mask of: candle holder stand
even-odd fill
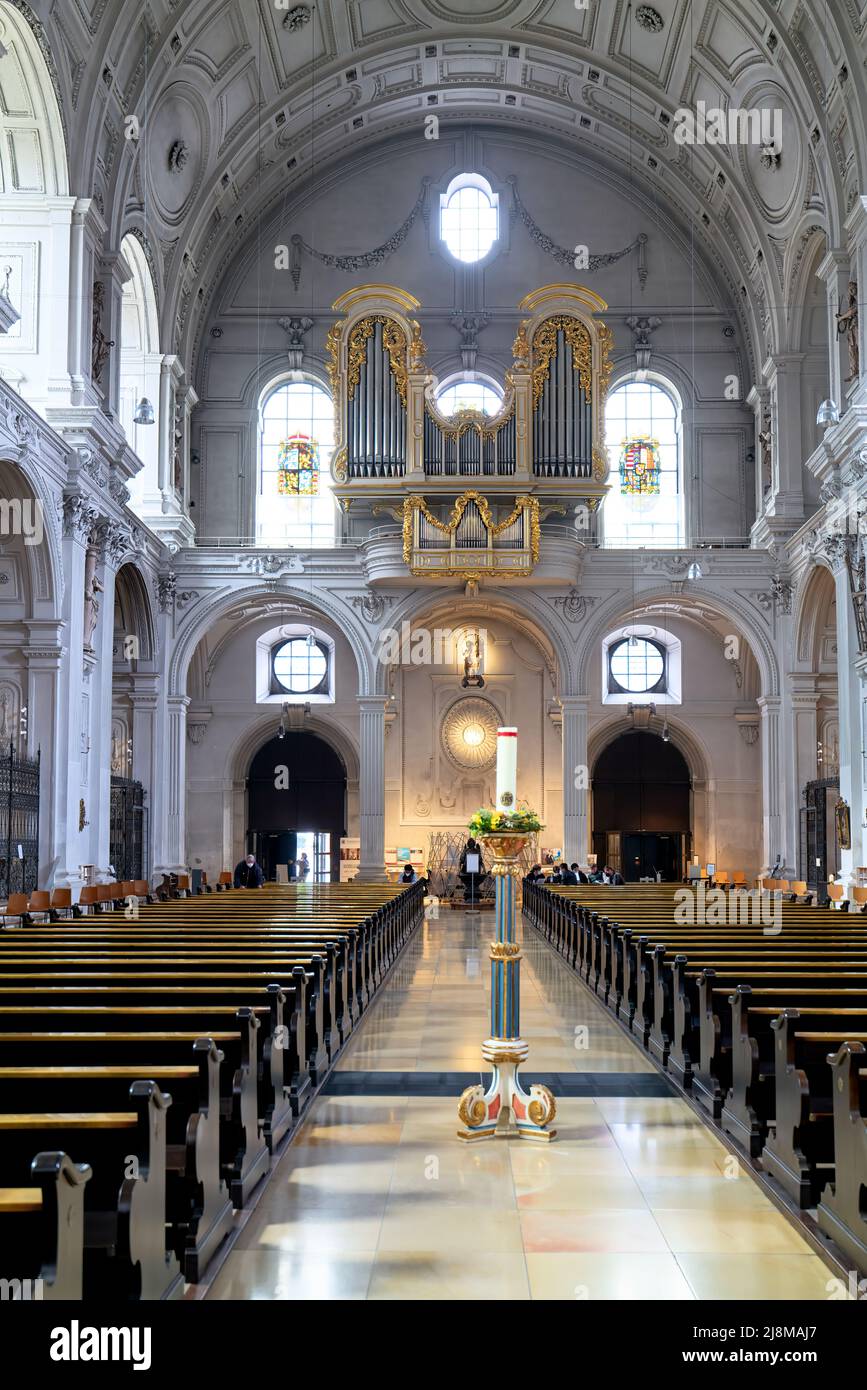
[[[516,1138],[547,1142],[554,1138],[556,1131],[546,1128],[556,1117],[556,1102],[550,1090],[542,1084],[531,1084],[529,1093],[524,1090],[517,1075],[518,1067],[528,1058],[528,1044],[520,1036],[520,976],[521,950],[515,938],[517,897],[520,884],[520,856],[529,836],[518,832],[503,832],[478,836],[493,852],[492,875],[495,881],[496,940],[490,943],[491,977],[491,1036],[482,1043],[482,1057],[492,1068],[492,1080],[486,1092],[480,1083],[464,1090],[457,1111],[464,1127],[457,1136],[466,1142],[492,1138]]]

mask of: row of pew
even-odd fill
[[[724,895],[725,913],[707,912],[704,926],[675,917],[675,890],[671,885],[582,886],[545,888],[524,882],[524,915],[653,1057],[802,1209],[817,1208],[818,1225],[864,1274],[867,1267],[867,920],[783,899],[736,893]]]
[[[423,914],[423,887],[349,884],[239,890],[143,905],[133,921],[120,911],[0,931],[0,1274],[14,1290],[40,1278],[43,1298],[135,1301],[181,1297],[185,1283],[198,1283],[270,1166],[275,1149],[296,1125]]]

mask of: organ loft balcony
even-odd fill
[[[521,316],[501,407],[494,416],[469,408],[444,416],[436,404],[437,378],[427,367],[417,299],[394,286],[372,285],[352,290],[334,303],[338,317],[327,337],[338,436],[332,462],[333,487],[349,535],[361,541],[369,583],[476,581],[561,584],[574,581],[582,544],[594,535],[596,512],[607,491],[608,459],[604,437],[604,403],[611,372],[611,331],[600,317],[607,306],[595,293],[578,286],[552,284],[528,294],[517,307]]]

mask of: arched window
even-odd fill
[[[122,256],[131,274],[123,289],[121,332],[120,377],[120,420],[130,446],[143,462],[145,468],[130,482],[131,506],[142,519],[162,516],[162,497],[159,485],[160,379],[161,361],[157,304],[151,271],[142,244],[136,236],[127,233],[121,243]],[[147,397],[153,408],[153,424],[135,424],[134,415],[142,397]]]
[[[493,384],[476,376],[471,380],[464,376],[448,379],[439,389],[436,396],[437,407],[444,416],[451,416],[463,409],[474,409],[492,417],[501,409],[503,399],[502,392]]]
[[[334,445],[334,415],[332,397],[313,379],[286,381],[267,392],[263,398],[260,415],[260,459],[256,531],[257,543],[312,548],[333,546],[335,538],[335,515],[331,484],[330,463]]]
[[[499,237],[499,200],[486,179],[476,173],[464,173],[453,179],[440,199],[440,235],[450,253],[456,260],[466,263],[475,263],[485,259]]]
[[[604,544],[614,547],[671,547],[685,544],[681,434],[681,406],[675,390],[669,384],[647,378],[622,381],[610,394],[606,409],[606,434],[611,468],[610,489],[603,504]]]

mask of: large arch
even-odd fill
[[[0,187],[7,193],[63,197],[70,191],[65,128],[58,96],[58,77],[41,25],[27,4],[0,0],[0,40],[6,50],[3,78],[3,101],[0,105]]]
[[[168,664],[167,692],[170,697],[184,697],[187,692],[187,677],[196,648],[209,630],[235,610],[247,609],[250,621],[257,620],[255,610],[259,606],[263,617],[270,611],[286,611],[287,605],[295,604],[331,623],[346,639],[355,658],[359,695],[375,693],[375,662],[370,647],[369,635],[362,631],[348,605],[343,605],[326,592],[294,584],[266,585],[255,581],[246,587],[230,587],[210,591],[204,601],[191,609],[189,618],[180,625]]]
[[[762,696],[780,696],[781,682],[779,661],[769,632],[761,629],[756,614],[726,591],[714,590],[709,580],[694,581],[687,595],[677,601],[704,610],[718,620],[722,619],[743,635],[756,661],[760,675],[760,692]],[[576,693],[588,694],[591,663],[607,632],[615,628],[620,621],[638,622],[656,605],[670,605],[673,601],[671,588],[659,588],[655,586],[648,589],[638,588],[633,603],[625,604],[622,590],[597,606],[592,620],[584,628],[579,636],[575,658],[576,678]]]
[[[272,708],[271,712],[252,721],[226,750],[222,768],[223,798],[223,829],[222,862],[226,866],[237,862],[243,852],[246,815],[246,781],[250,767],[257,755],[274,736],[277,720],[276,711]],[[360,754],[358,745],[350,732],[318,711],[304,718],[302,731],[314,734],[330,746],[341,760],[346,771],[347,791],[347,827],[357,819],[360,770]]]
[[[713,862],[717,854],[714,818],[713,780],[710,775],[712,759],[706,744],[675,707],[666,706],[664,716],[651,716],[647,731],[661,737],[665,726],[672,744],[683,757],[689,770],[691,784],[690,829],[693,852],[698,854],[702,860]],[[621,706],[614,715],[596,724],[588,735],[587,762],[591,778],[601,754],[622,736],[635,730],[633,722]],[[592,806],[587,817],[592,826]]]

